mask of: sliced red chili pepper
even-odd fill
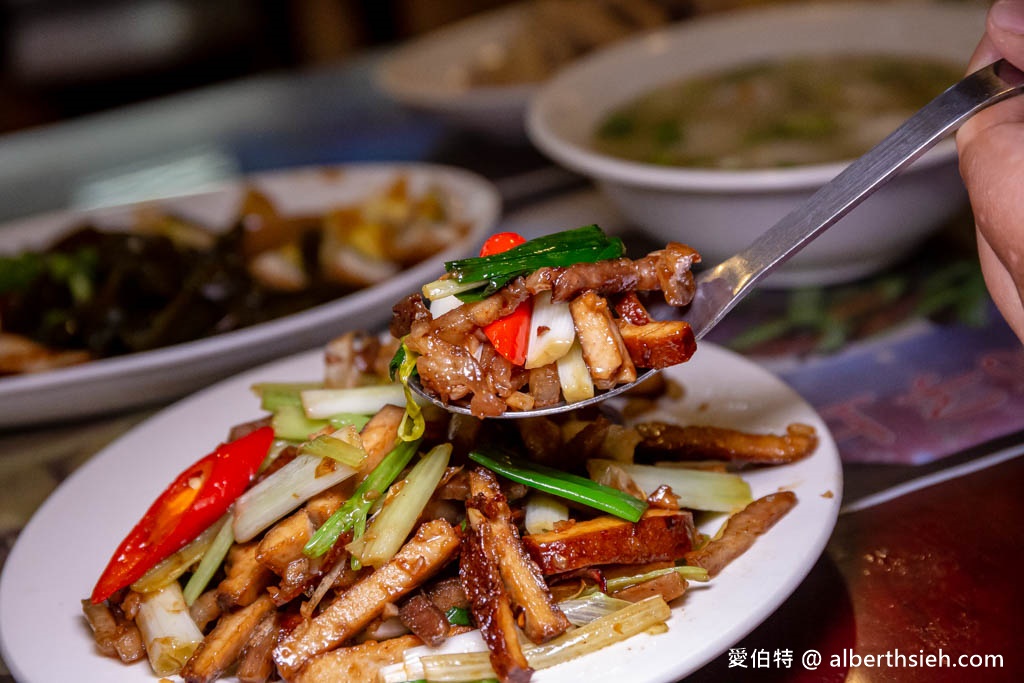
[[[481,257],[485,257],[504,252],[512,248],[520,245],[526,242],[525,238],[518,234],[513,232],[501,232],[493,235],[488,238],[482,246],[479,255]]]
[[[101,603],[115,592],[133,583],[159,562],[178,550],[197,536],[223,515],[234,501],[245,491],[267,454],[274,437],[272,427],[263,427],[232,442],[219,445],[215,450],[186,469],[163,492],[118,547],[96,585],[91,596],[92,603]]]
[[[530,323],[532,316],[532,299],[523,302],[510,314],[493,322],[482,329],[497,352],[515,365],[521,366],[525,363],[529,334]],[[525,242],[525,238],[513,232],[496,233],[486,240],[480,251],[481,258],[506,251]]]

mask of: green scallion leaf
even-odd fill
[[[578,263],[589,263],[621,257],[625,251],[621,239],[608,237],[596,224],[533,239],[506,251],[488,256],[463,259],[447,262],[444,267],[459,283],[480,281],[487,283],[482,293],[476,290],[458,295],[464,302],[467,296],[485,296],[504,286],[513,279],[542,267],[569,266]]]
[[[507,454],[494,451],[486,453],[476,450],[469,454],[470,459],[511,480],[550,494],[609,513],[632,522],[638,521],[648,507],[647,503],[617,489],[599,484],[589,479],[513,457]]]
[[[419,446],[420,440],[410,441],[399,440],[395,446],[357,487],[353,494],[313,535],[304,547],[304,554],[313,557],[319,557],[328,551],[343,533],[353,530],[357,538],[365,530],[367,516],[372,506],[393,482],[409,462]]]
[[[183,595],[187,605],[191,606],[211,581],[223,562],[234,542],[230,510],[218,523],[221,525],[210,546],[203,555],[196,569],[187,582],[183,591]]]
[[[409,379],[416,374],[416,362],[418,355],[408,350],[403,340],[389,364],[389,373],[392,381],[397,381],[402,385],[405,397],[405,411],[398,429],[398,436],[403,441],[413,441],[421,438],[425,430],[425,422],[420,405],[416,401],[412,391],[408,385]]]
[[[453,625],[468,626],[472,625],[470,612],[467,608],[451,607],[446,612],[446,617],[449,623]]]
[[[389,378],[392,382],[397,381],[397,373],[402,366],[407,356],[407,351],[403,340],[403,342],[399,344],[399,346],[389,363],[388,370],[389,374]]]

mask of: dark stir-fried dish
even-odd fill
[[[637,368],[659,369],[687,361],[696,349],[694,334],[686,322],[654,320],[641,296],[658,293],[669,306],[687,306],[696,293],[691,266],[701,260],[698,253],[684,244],[672,243],[639,259],[626,258],[621,240],[608,237],[595,225],[526,241],[512,233],[500,233],[485,244],[480,257],[447,263],[448,274],[396,305],[390,333],[403,341],[402,351],[415,359],[415,368],[423,387],[448,404],[465,404],[478,417],[502,415],[506,410],[527,410],[588,399],[598,392],[637,380]]]
[[[283,216],[266,195],[250,188],[230,229],[221,233],[154,209],[140,211],[130,232],[109,232],[85,225],[63,236],[45,250],[0,257],[0,375],[32,372],[103,358],[159,348],[239,329],[322,304],[383,280],[437,252],[466,233],[468,227],[451,219],[446,197],[440,190],[412,193],[402,176],[383,192],[356,205],[339,206],[321,215]]]
[[[241,681],[478,681],[527,682],[535,671],[583,656],[641,633],[660,633],[693,582],[711,582],[798,503],[795,494],[783,489],[754,500],[745,472],[801,461],[817,449],[817,431],[806,424],[779,425],[779,434],[644,419],[644,409],[685,389],[660,375],[636,388],[616,407],[505,421],[455,414],[415,402],[394,375],[407,377],[422,364],[407,335],[401,340],[350,332],[327,345],[322,383],[260,383],[253,387],[265,415],[231,428],[226,441],[180,474],[155,501],[113,554],[83,609],[100,652],[128,663],[147,658],[157,677],[177,674],[192,683],[234,676]],[[583,289],[639,307],[634,290],[659,289],[668,297],[693,295],[683,273],[694,253],[680,245],[634,261],[593,259],[593,265],[616,264],[597,278],[562,266],[544,266],[579,300]],[[720,513],[725,519],[713,537],[698,532],[694,514]],[[612,271],[644,287],[599,287]],[[499,294],[478,293],[478,304],[500,296],[507,285],[494,281]],[[556,298],[554,284],[540,291]]]

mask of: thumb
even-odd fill
[[[1019,69],[1024,70],[1024,0],[996,0],[989,9],[986,18],[986,30],[969,64],[968,71],[972,72],[1002,57]],[[1018,97],[1001,103],[977,114],[963,125],[956,136],[961,155],[979,133],[994,126],[1005,123],[1024,123],[1024,98]]]
[[[987,34],[998,52],[1010,62],[1019,68],[1024,69],[1024,0],[998,0],[991,7],[987,17]]]

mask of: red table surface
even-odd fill
[[[1020,525],[1024,518],[1024,458],[1017,458],[987,469],[926,488],[877,506],[841,516],[828,548],[808,577],[786,603],[731,651],[704,667],[686,681],[854,681],[861,682],[1024,681],[1024,609],[1024,547]],[[965,667],[961,655],[997,655],[1001,660],[979,667]],[[813,671],[802,666],[801,657],[811,648],[822,654],[822,664]],[[910,655],[934,657],[934,666],[914,666]],[[753,667],[756,652],[768,652],[768,666]],[[735,662],[740,647],[745,654],[745,669]],[[791,664],[775,658],[786,651],[792,652]],[[856,664],[870,654],[879,661]],[[830,666],[835,656],[840,666]]]

